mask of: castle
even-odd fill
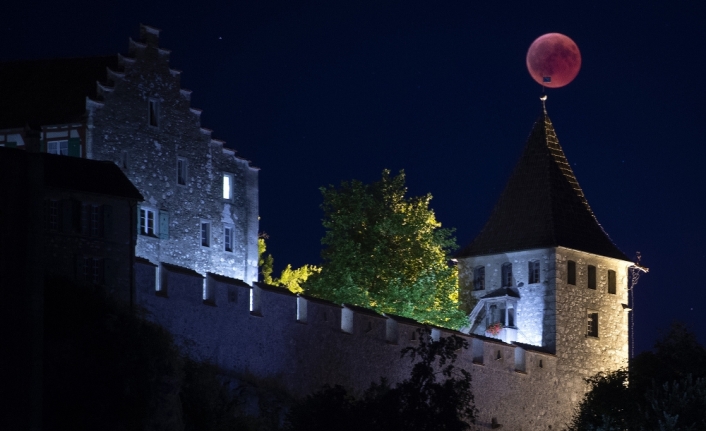
[[[83,79],[93,79],[94,88],[81,95],[84,104],[71,114],[58,109],[52,118],[46,107],[35,139],[23,123],[0,124],[1,144],[115,162],[145,198],[133,216],[137,234],[133,300],[152,319],[168,329],[188,355],[217,364],[234,377],[269,382],[272,387],[293,395],[305,395],[327,383],[339,383],[360,391],[382,376],[394,383],[408,376],[412,364],[400,358],[400,349],[417,344],[418,322],[344,304],[337,304],[257,283],[257,170],[212,139],[209,131],[200,127],[197,110],[189,108],[189,92],[179,87],[178,73],[167,66],[168,51],[158,46],[158,30],[142,25],[140,41],[130,41],[130,56],[72,60],[84,62]],[[432,338],[454,335],[467,339],[471,349],[460,353],[458,365],[471,372],[480,429],[503,427],[513,430],[562,429],[586,389],[583,379],[596,373],[628,365],[628,258],[614,245],[595,218],[562,151],[547,112],[543,109],[531,132],[521,158],[488,221],[478,237],[457,255],[461,295],[469,305],[469,326],[458,331],[432,327]]]

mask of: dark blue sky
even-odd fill
[[[693,1],[629,2],[542,2],[408,1],[312,2],[284,1],[213,2],[143,1],[29,2],[9,1],[0,17],[0,60],[93,55],[127,52],[127,37],[137,38],[139,22],[162,28],[162,46],[172,50],[171,66],[183,70],[182,85],[194,91],[192,106],[203,109],[203,124],[261,169],[260,184],[261,229],[270,234],[269,247],[276,265],[318,263],[322,231],[319,187],[350,179],[374,181],[383,169],[406,170],[410,194],[432,193],[437,218],[447,227],[456,227],[459,246],[469,243],[482,227],[518,158],[540,109],[540,89],[525,69],[525,52],[535,38],[550,31],[569,35],[582,51],[583,67],[575,81],[565,88],[549,90],[548,111],[567,156],[595,214],[614,241],[629,257],[639,250],[649,271],[636,288],[636,351],[649,348],[660,330],[676,318],[688,322],[706,343],[706,294],[698,270],[706,261],[706,239],[703,168],[706,156],[706,5]]]

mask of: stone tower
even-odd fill
[[[93,159],[114,161],[146,198],[135,216],[139,234],[135,252],[137,256],[149,260],[157,267],[157,291],[163,290],[160,266],[164,263],[188,268],[202,274],[211,273],[238,279],[251,283],[257,280],[258,266],[257,244],[258,224],[258,169],[251,166],[247,160],[236,157],[233,150],[224,147],[223,142],[212,138],[210,130],[201,127],[200,118],[201,111],[190,106],[190,91],[180,87],[180,72],[169,67],[169,50],[159,47],[159,30],[142,24],[139,41],[130,40],[128,56],[118,55],[118,68],[108,68],[108,85],[98,84],[98,98],[87,100],[86,156]],[[204,301],[209,293],[204,288]]]
[[[582,379],[600,371],[615,370],[628,364],[628,271],[632,263],[613,243],[596,219],[567,161],[547,112],[544,108],[531,132],[520,160],[485,226],[477,237],[457,255],[461,292],[468,304],[478,301],[470,311],[469,326],[465,332],[497,338],[509,343],[541,349],[556,356],[560,389],[573,402],[578,401],[586,388]]]

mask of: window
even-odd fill
[[[502,287],[511,287],[512,285],[512,264],[508,262],[509,263],[504,263],[502,266]]]
[[[485,289],[485,266],[479,266],[474,269],[473,290],[476,291]]]
[[[142,208],[140,210],[140,234],[145,235],[152,236],[156,236],[155,221],[155,211],[150,209]]]
[[[231,174],[223,174],[223,199],[230,200],[232,199],[232,195],[233,177]]]
[[[103,237],[104,232],[103,215],[103,206],[84,202],[81,207],[81,233],[88,236],[97,237]]]
[[[567,260],[567,284],[572,285],[576,285],[576,263],[573,261],[569,260],[568,262]]]
[[[538,260],[532,260],[534,261],[529,261],[528,266],[528,284],[534,284],[540,282],[540,264]]]
[[[608,274],[608,293],[611,294],[616,294],[616,275],[615,271],[609,269]]]
[[[60,141],[51,141],[47,142],[47,153],[51,154],[62,155],[69,155],[69,140],[62,140]]]
[[[211,227],[210,222],[202,222],[201,225],[201,245],[205,247],[210,247],[210,241],[211,241],[210,237]]]
[[[233,250],[233,227],[231,226],[225,226],[224,229],[224,247],[225,251],[230,252],[234,251]]]
[[[148,102],[148,122],[149,126],[155,127],[159,127],[159,101],[155,99],[150,99]]]
[[[178,157],[177,162],[177,185],[186,185],[187,177],[187,159],[180,157]]]
[[[99,258],[92,258],[88,257],[83,259],[83,278],[86,282],[95,284],[100,285],[104,284],[104,260]]]
[[[589,265],[587,269],[588,269],[588,288],[591,289],[596,290],[596,267],[591,265]]]
[[[61,208],[61,201],[57,200],[49,200],[45,202],[45,211],[46,225],[48,230],[58,231],[61,230],[62,213]]]
[[[234,287],[229,287],[228,290],[228,302],[231,303],[237,303],[237,292]]]
[[[122,151],[120,156],[120,160],[119,165],[123,170],[127,171],[129,168],[129,155],[127,151]]]
[[[598,337],[598,312],[587,310],[587,336],[594,337]]]

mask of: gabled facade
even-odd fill
[[[631,262],[613,243],[595,218],[567,161],[547,113],[543,110],[530,135],[522,156],[483,230],[457,257],[462,295],[469,304],[478,301],[470,311],[468,333],[496,338],[506,342],[538,348],[557,356],[557,371],[575,402],[585,388],[581,379],[600,371],[615,370],[628,364],[628,275]]]
[[[142,24],[139,41],[130,40],[128,55],[9,63],[0,65],[0,84],[8,96],[0,102],[0,146],[23,148],[27,150],[115,162],[146,199],[133,216],[139,232],[135,254],[159,266],[164,263],[187,267],[201,274],[214,273],[251,283],[257,279],[258,187],[258,170],[211,136],[211,131],[200,126],[200,110],[190,107],[190,91],[180,88],[180,72],[169,67],[169,51],[159,46],[159,30]],[[158,276],[155,290],[162,292]]]

